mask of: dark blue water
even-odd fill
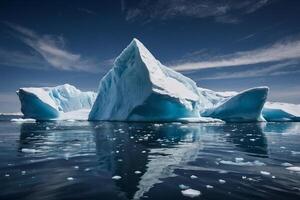
[[[48,122],[26,123],[21,124],[9,122],[0,122],[0,199],[9,200],[26,199],[30,200],[55,199],[84,199],[88,200],[99,199],[191,199],[181,193],[188,188],[202,192],[196,199],[300,199],[300,172],[292,171],[290,167],[300,166],[300,123],[224,124],[191,124],[169,123],[164,124],[122,123],[112,123],[68,122]]]

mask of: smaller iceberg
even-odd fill
[[[70,118],[75,119],[87,119],[88,114],[94,102],[96,97],[96,93],[92,92],[83,92],[79,90],[73,86],[68,84],[58,86],[54,87],[43,87],[39,88],[35,87],[21,88],[17,91],[21,104],[21,110],[24,115],[24,118],[31,118],[39,120],[60,119],[66,119]]]
[[[300,121],[300,105],[286,103],[274,102],[267,102],[264,107],[262,113],[264,118],[268,121],[278,122],[279,121]]]
[[[228,122],[239,122],[260,121],[264,121],[261,112],[264,105],[266,101],[268,93],[268,87],[255,87],[257,88],[252,88],[241,92],[233,96],[229,97],[223,96],[223,97],[219,94],[215,94],[215,97],[210,100],[213,107],[207,109],[200,115],[202,116],[216,118],[221,119]],[[212,97],[212,94],[209,96]],[[215,100],[215,102],[212,101]]]

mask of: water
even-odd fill
[[[69,122],[58,122],[17,123],[7,122],[0,122],[0,199],[10,200],[25,199],[86,199],[90,200],[97,199],[191,199],[181,193],[189,187],[202,193],[193,199],[300,199],[300,173],[286,169],[290,166],[300,166],[300,123],[222,124],[191,124],[169,123],[164,124],[136,123],[113,123]]]

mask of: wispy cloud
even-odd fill
[[[0,63],[13,66],[20,66],[24,64],[29,68],[33,68],[39,64],[41,64],[41,67],[46,66],[50,66],[57,69],[62,70],[70,70],[92,72],[98,72],[102,64],[108,64],[109,61],[98,62],[93,59],[84,57],[78,53],[74,53],[67,49],[65,44],[65,40],[62,36],[48,35],[42,35],[32,30],[19,25],[5,22],[5,24],[13,31],[13,35],[33,50],[30,54],[21,52],[15,52],[14,51],[12,55],[10,51],[0,50],[0,58],[5,58],[4,60],[0,61]]]
[[[121,7],[122,11],[126,14],[126,20],[130,21],[141,20],[147,21],[158,20],[166,20],[181,16],[186,17],[200,18],[213,17],[217,22],[226,23],[238,23],[240,20],[240,16],[252,13],[261,8],[270,2],[267,0],[248,0],[244,1],[236,0],[189,0],[190,1],[182,0],[169,0],[159,1],[141,0],[139,4],[133,3],[128,0],[121,0]]]
[[[276,62],[300,59],[300,40],[295,40],[293,41],[285,41],[278,42],[269,46],[256,49],[248,51],[237,52],[229,55],[214,57],[209,60],[205,61],[192,62],[188,61],[181,61],[177,64],[173,64],[172,68],[178,71],[189,71],[203,69],[214,68],[249,65],[267,63],[272,62]]]
[[[300,71],[296,70],[297,71],[291,70],[287,71],[283,71],[286,67],[290,67],[294,66],[299,65],[299,62],[293,61],[286,61],[288,62],[277,63],[279,64],[274,64],[262,67],[257,67],[253,69],[250,69],[237,72],[225,72],[214,74],[213,76],[203,77],[199,78],[202,80],[210,80],[215,79],[213,80],[224,79],[243,78],[261,77],[265,76],[269,76],[284,75],[293,73],[297,73]]]

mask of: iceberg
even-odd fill
[[[267,102],[264,107],[262,113],[264,118],[268,121],[292,121],[300,121],[300,105],[286,103],[274,102]]]
[[[25,88],[20,88],[17,93],[21,102],[21,110],[25,118],[30,118],[41,120],[57,119],[62,120],[77,119],[81,120],[132,121],[169,121],[192,122],[245,122],[268,121],[300,121],[300,105],[274,102],[266,102],[268,94],[269,88],[265,86],[247,89],[241,92],[218,92],[200,87],[191,79],[161,64],[139,40],[134,39],[121,53],[116,59],[112,68],[100,81],[97,93],[91,92],[83,92],[68,84],[62,85],[55,87],[45,87],[39,88],[35,87]]]
[[[21,88],[17,91],[21,104],[21,110],[25,118],[31,118],[39,120],[60,119],[70,119],[68,118],[77,119],[87,119],[87,116],[94,102],[96,97],[96,93],[92,92],[83,92],[79,90],[73,86],[68,84],[58,86],[54,87],[43,87],[39,88],[35,87]]]
[[[199,93],[195,82],[188,78],[162,65],[146,48],[143,44],[135,38],[129,45],[117,58],[114,63],[114,67],[101,79],[99,86],[98,95],[89,115],[89,120],[133,121],[176,121],[182,118],[200,118],[200,113],[201,107],[205,107],[200,99],[206,99]]]
[[[268,93],[268,87],[255,87],[257,88],[252,88],[241,92],[235,95],[230,97],[222,96],[218,93],[219,96],[216,102],[211,108],[208,108],[201,113],[202,116],[210,117],[215,118],[221,119],[228,122],[241,122],[260,121],[264,121],[261,112],[264,105],[266,101]],[[216,100],[214,97],[213,100]]]

